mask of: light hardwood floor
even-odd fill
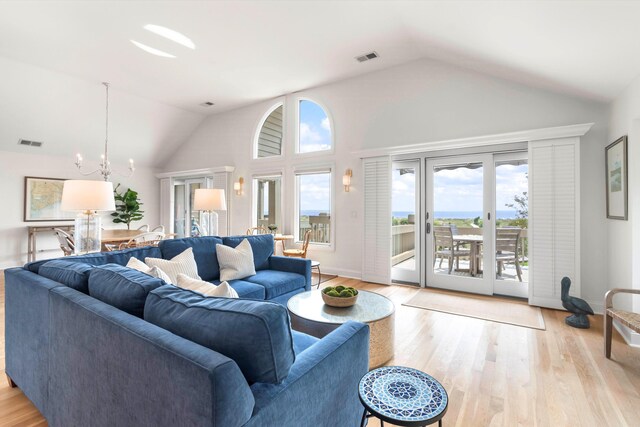
[[[419,290],[410,287],[377,285],[337,277],[322,286],[342,284],[381,293],[396,303],[396,332],[395,357],[388,364],[406,365],[425,371],[440,380],[449,393],[450,405],[443,421],[445,426],[640,426],[640,350],[626,346],[617,332],[614,334],[613,359],[608,361],[603,355],[602,316],[592,317],[592,328],[586,331],[570,328],[564,324],[565,312],[543,309],[547,330],[542,331],[409,307],[400,305]],[[18,389],[11,389],[3,380],[0,389],[0,426],[37,426],[46,424],[36,409]],[[0,273],[0,340],[3,344],[0,353],[0,362],[4,369],[4,281]],[[379,421],[371,419],[368,426],[379,427]]]

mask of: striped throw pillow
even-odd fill
[[[183,274],[178,274],[177,279],[177,286],[181,288],[191,290],[207,296],[233,298],[237,298],[239,297],[236,291],[225,281],[217,285],[204,281],[191,278]]]
[[[197,265],[194,257],[192,248],[189,248],[177,255],[170,260],[149,257],[145,258],[145,263],[151,267],[157,267],[168,275],[172,283],[177,283],[177,276],[181,273],[191,278],[200,280],[201,279],[198,273]]]
[[[249,240],[245,239],[235,248],[220,244],[216,244],[216,251],[217,257],[220,267],[220,281],[226,281],[245,278],[256,274],[252,249]]]

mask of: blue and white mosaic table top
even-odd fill
[[[427,422],[441,415],[447,409],[448,399],[446,391],[440,383],[428,374],[412,368],[396,366],[386,366],[374,370],[366,374],[359,383],[359,394],[362,401],[370,411],[394,421],[402,421],[414,423]]]

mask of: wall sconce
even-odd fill
[[[351,183],[352,171],[351,169],[347,169],[344,174],[342,180],[344,186],[344,190],[345,192],[349,192]]]
[[[235,191],[238,196],[242,195],[243,189],[244,181],[243,177],[239,177],[238,181],[234,183],[233,187]]]

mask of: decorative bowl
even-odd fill
[[[336,307],[350,307],[354,305],[357,301],[358,295],[351,297],[335,297],[329,296],[324,293],[320,293],[322,294],[322,298],[325,304],[329,306]]]

